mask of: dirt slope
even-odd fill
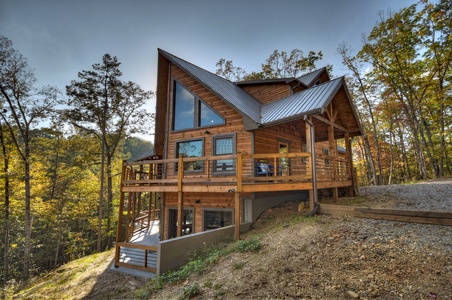
[[[182,290],[198,284],[200,288],[196,299],[408,299],[452,299],[452,227],[406,223],[321,215],[310,219],[303,219],[304,212],[297,212],[298,203],[289,203],[266,211],[255,224],[253,230],[242,237],[247,238],[258,236],[263,246],[259,253],[241,253],[235,252],[224,258],[212,269],[201,275],[193,275],[183,282],[169,286],[152,295],[152,299],[179,299]],[[145,284],[146,280],[108,271],[114,253],[108,253],[73,262],[37,280],[31,288],[15,295],[15,299],[135,299],[135,291]],[[452,194],[440,192],[452,188],[452,181],[434,185],[429,184],[391,187],[367,190],[363,197],[352,199],[342,199],[341,203],[379,207],[399,207],[408,203],[410,207],[416,207],[417,202],[426,200],[422,191],[429,191],[430,202],[451,209],[452,205]]]
[[[257,224],[254,234],[260,235],[263,246],[261,253],[245,254],[235,253],[224,259],[211,271],[201,276],[194,276],[185,282],[166,289],[162,292],[154,295],[154,299],[178,299],[181,289],[198,283],[202,292],[195,298],[204,299],[352,299],[452,299],[452,236],[450,227],[369,220],[361,220],[344,217],[338,218],[323,215],[307,222],[296,219],[296,204],[290,204],[266,212]],[[418,237],[418,233],[431,234],[431,240],[439,239],[437,243],[425,243],[424,239]],[[274,223],[283,218],[290,221],[286,224],[275,228]]]

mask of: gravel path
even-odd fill
[[[452,211],[452,178],[439,181],[432,181],[414,184],[384,186],[362,187],[360,189],[361,196],[366,197],[372,203],[379,204],[382,206],[394,208],[418,210]],[[447,226],[411,223],[366,219],[362,219],[360,229],[360,234],[364,236],[368,235],[378,239],[390,240],[395,239],[410,241],[410,245],[415,248],[426,247],[434,248],[440,251],[444,250],[448,252],[452,252],[452,226]]]
[[[406,209],[425,210],[452,211],[452,178],[439,181],[431,181],[422,183],[401,185],[362,187],[360,189],[361,195],[370,198],[374,201],[377,201],[382,198],[394,198],[393,205],[394,208]]]

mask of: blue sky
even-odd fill
[[[143,0],[0,0],[0,33],[13,41],[15,48],[28,58],[30,66],[34,68],[39,86],[51,84],[63,91],[70,81],[77,78],[77,72],[90,69],[92,64],[100,62],[103,54],[108,53],[117,56],[122,65],[123,79],[134,81],[146,90],[156,90],[157,48],[161,48],[210,71],[215,72],[215,64],[221,58],[225,58],[248,71],[258,71],[262,62],[276,49],[287,51],[298,48],[307,54],[310,50],[324,52],[323,60],[316,66],[333,65],[333,74],[337,76],[345,73],[340,57],[336,52],[337,46],[344,41],[358,51],[362,45],[362,35],[368,33],[379,21],[378,11],[397,10],[418,2],[413,0],[283,0],[277,1],[255,0],[169,0],[165,1]],[[149,105],[151,111],[155,105],[153,101]]]

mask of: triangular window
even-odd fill
[[[223,117],[194,95],[178,82],[174,80],[174,91],[173,122],[173,130],[181,130],[202,127],[221,125],[225,123]]]

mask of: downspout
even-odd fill
[[[313,189],[314,205],[314,209],[305,216],[306,217],[310,217],[316,214],[319,210],[320,206],[318,202],[317,185],[316,173],[315,148],[315,130],[313,122],[307,117],[309,116],[304,116],[304,121],[310,125],[311,143],[311,163],[312,177]]]

